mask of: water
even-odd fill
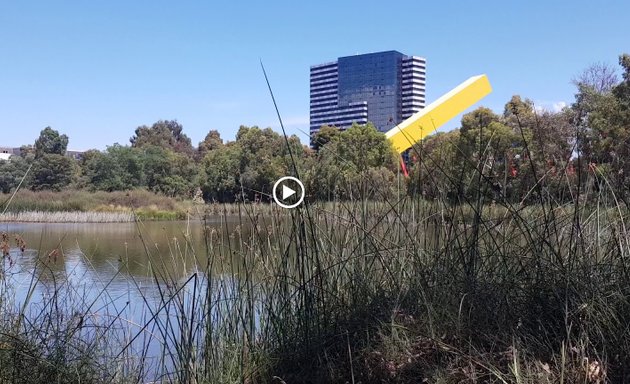
[[[165,281],[182,284],[182,305],[189,308],[192,304],[191,297],[187,295],[195,281],[198,293],[206,287],[205,273],[209,254],[222,254],[220,247],[225,247],[225,240],[238,250],[237,235],[247,234],[248,227],[239,224],[238,218],[215,218],[205,221],[125,223],[65,224],[45,223],[0,223],[0,232],[8,233],[11,244],[10,256],[4,258],[4,278],[14,310],[19,310],[24,306],[27,317],[34,318],[50,310],[51,306],[61,306],[71,321],[74,312],[87,313],[95,323],[107,318],[124,319],[127,328],[110,337],[115,338],[118,346],[127,344],[134,336],[148,332],[143,327],[155,312],[164,322],[164,316],[169,316],[163,308]],[[131,355],[144,349],[148,350],[148,360],[153,359],[153,366],[170,367],[172,362],[160,361],[161,349],[168,341],[158,335],[148,341],[144,334],[129,349]],[[225,268],[228,263],[220,263],[212,272],[216,281],[228,286],[238,277]],[[28,245],[23,252],[16,247],[15,236],[20,235]],[[222,238],[208,249],[207,233],[213,233],[209,238]],[[161,283],[156,282],[156,276],[160,277]]]
[[[44,258],[54,250],[58,251],[59,256],[50,260],[49,266],[56,272],[64,271],[68,272],[74,268],[90,269],[94,274],[94,278],[110,278],[113,272],[119,271],[120,277],[113,282],[113,288],[121,281],[125,281],[127,277],[142,278],[151,275],[149,264],[162,265],[167,268],[168,272],[180,277],[186,276],[207,256],[204,234],[204,224],[200,221],[175,221],[169,222],[69,224],[51,223],[0,223],[0,232],[8,233],[11,241],[11,255],[19,270],[28,270],[33,268],[39,254],[40,259]],[[208,219],[205,223],[208,228],[223,235],[232,235],[237,227],[242,230],[243,225],[238,223],[238,218],[221,219],[217,217]],[[22,254],[15,246],[14,235],[20,235],[27,243],[27,250]],[[185,257],[186,263],[174,263],[171,256],[175,253]]]

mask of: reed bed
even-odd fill
[[[11,212],[0,214],[0,222],[14,222],[37,223],[114,223],[133,222],[136,216],[131,212],[84,212],[80,211],[62,212],[24,211],[22,212]]]
[[[127,191],[105,192],[101,191],[91,192],[84,190],[42,191],[32,191],[22,189],[13,196],[9,194],[0,194],[0,212],[5,210],[10,213],[31,212],[82,212],[121,213],[127,215],[135,214],[144,220],[181,220],[203,209],[203,205],[198,204],[190,200],[183,200],[172,198],[141,189]]]

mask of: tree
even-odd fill
[[[576,147],[576,134],[573,113],[567,109],[558,112],[546,111],[535,112],[533,108],[533,103],[527,100],[525,109],[513,100],[506,105],[505,122],[515,134],[514,142],[510,151],[512,166],[518,173],[518,177],[514,178],[512,185],[515,191],[514,197],[520,199],[525,197],[536,198],[539,193],[551,196],[558,201],[572,200],[570,190],[575,187],[575,180],[570,170],[572,166],[571,159]]]
[[[611,117],[611,124],[617,127],[618,131],[617,137],[618,139],[617,144],[614,148],[616,159],[620,160],[613,165],[613,170],[617,175],[617,187],[620,192],[627,196],[630,194],[630,102],[630,55],[624,54],[619,57],[619,65],[623,68],[622,81],[612,89],[612,93],[616,100],[617,104],[617,109]]]
[[[340,130],[333,126],[324,125],[314,134],[311,141],[311,145],[314,150],[318,151],[322,147],[333,140],[340,134]]]
[[[623,70],[622,81],[610,87],[613,80],[604,81],[607,85],[603,87],[596,86],[603,81],[583,80],[577,83],[578,91],[575,103],[571,106],[579,125],[579,151],[586,163],[592,169],[597,169],[596,177],[602,176],[609,181],[606,185],[613,185],[620,196],[627,195],[630,188],[630,162],[626,159],[630,158],[630,55],[624,54],[619,57],[619,63]]]
[[[149,146],[144,149],[144,172],[146,180],[146,185],[151,191],[162,193],[168,196],[191,196],[197,183],[197,171],[194,163],[192,159],[184,154],[177,153],[169,149],[156,146]]]
[[[368,167],[385,167],[392,170],[396,169],[397,157],[393,148],[383,133],[378,131],[374,125],[368,122],[367,124],[361,125],[354,123],[351,127],[344,131],[339,136],[339,140],[335,140],[338,144],[336,149],[336,153],[340,160],[353,166],[359,172],[365,171]]]
[[[133,148],[141,148],[149,146],[155,146],[169,149],[175,152],[183,154],[187,156],[193,156],[194,152],[191,142],[187,135],[183,133],[183,126],[175,120],[160,120],[149,127],[145,125],[138,127],[135,131],[135,135],[131,137],[130,141]]]
[[[84,168],[82,171],[87,185],[91,190],[114,191],[126,189],[122,181],[121,174],[121,170],[113,158],[106,153],[95,151],[97,152],[90,153],[88,158],[84,162]]]
[[[220,136],[219,132],[215,130],[210,130],[202,142],[199,143],[197,151],[199,159],[203,159],[209,151],[215,150],[223,146],[223,141]]]
[[[39,137],[35,143],[35,155],[39,158],[46,154],[50,154],[65,155],[68,143],[68,137],[65,135],[60,135],[58,131],[54,130],[50,127],[45,127],[40,133]]]
[[[50,127],[47,127],[41,131],[39,136],[34,145],[33,179],[32,189],[46,189],[59,190],[67,186],[74,181],[77,174],[76,163],[74,160],[65,156],[69,139],[65,134],[61,134]],[[25,152],[25,157],[28,161],[29,155]]]
[[[53,190],[58,191],[71,184],[74,180],[77,174],[76,163],[73,159],[56,153],[50,154],[45,153],[39,156],[35,161],[33,165],[33,182],[32,189],[37,190]]]
[[[29,164],[26,160],[20,157],[14,156],[8,161],[0,161],[0,193],[9,193],[17,187],[24,176],[26,175],[27,177],[21,187],[28,187],[30,184],[30,175],[27,175]]]
[[[96,150],[87,151],[83,156],[80,162],[80,166],[82,175],[82,183],[92,190],[101,190],[108,191],[127,190],[146,185],[144,175],[142,153],[137,149],[117,144],[112,145],[104,153]]]
[[[459,156],[459,145],[461,141],[460,130],[456,129],[448,132],[439,132],[423,139],[412,147],[410,152],[411,164],[411,170],[408,182],[408,193],[413,196],[418,194],[428,199],[445,198],[449,200],[456,200],[462,183],[461,174],[461,165],[457,160]]]
[[[320,148],[313,165],[313,169],[307,173],[308,177],[306,181],[309,189],[313,195],[321,199],[331,199],[335,198],[350,199],[381,199],[393,196],[396,164],[397,162],[395,152],[383,133],[379,132],[372,124],[363,125],[353,124],[350,128],[340,133],[332,140]]]
[[[27,160],[31,161],[34,159],[35,155],[35,147],[31,144],[27,145],[24,145],[20,147],[20,157]]]
[[[458,145],[459,151],[455,162],[460,165],[458,178],[460,188],[459,197],[477,198],[481,196],[492,200],[505,196],[509,174],[509,167],[515,152],[514,147],[518,147],[519,137],[505,122],[502,118],[494,113],[489,108],[481,107],[464,115],[461,122],[460,141]]]
[[[242,156],[242,152],[239,146],[235,143],[231,143],[209,152],[204,158],[202,162],[202,166],[201,185],[205,201],[230,202],[234,202],[240,191],[240,165]]]
[[[241,126],[238,131],[234,142],[230,142],[215,149],[208,151],[202,162],[202,169],[201,176],[204,199],[211,201],[226,201],[243,200],[256,201],[265,198],[270,198],[273,185],[277,179],[288,174],[293,174],[293,164],[290,154],[292,154],[300,173],[304,171],[304,158],[308,151],[296,136],[292,136],[286,139],[281,135],[268,128],[262,129],[256,126],[251,127]]]
[[[619,59],[619,63],[623,70],[624,71],[622,75],[623,81],[615,86],[612,90],[614,96],[620,104],[621,114],[621,119],[623,124],[630,122],[630,54],[622,54]]]
[[[598,94],[604,94],[612,91],[613,88],[618,84],[618,80],[615,68],[605,63],[597,63],[590,66],[586,69],[577,77],[573,81],[574,85],[579,88],[588,88]]]
[[[114,144],[114,145],[107,147],[107,155],[111,157],[119,171],[121,181],[124,186],[124,189],[128,189],[140,187],[146,185],[144,170],[143,154],[141,150],[127,146],[123,146],[117,143]]]
[[[298,166],[301,166],[299,159],[303,157],[306,151],[304,147],[296,136],[292,136],[287,139],[270,128],[262,129],[256,126],[251,127],[241,126],[236,136],[236,144],[240,149],[239,182],[247,199],[254,200],[264,195],[270,196],[272,187],[277,179],[288,174],[293,174],[293,165],[289,153],[290,151],[298,162]],[[290,145],[287,147],[287,140]]]

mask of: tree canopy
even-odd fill
[[[35,142],[35,153],[36,157],[42,157],[43,155],[50,154],[65,155],[69,139],[65,134],[60,134],[58,131],[54,130],[50,127],[45,127],[40,133],[39,138]]]
[[[175,152],[181,153],[189,156],[193,156],[194,150],[189,137],[183,133],[183,126],[175,120],[160,120],[149,127],[145,125],[139,127],[135,130],[135,134],[130,139],[133,148],[140,148],[148,146],[154,146],[164,148],[168,148]]]
[[[206,201],[271,201],[271,188],[277,179],[286,175],[299,176],[305,184],[308,199],[383,199],[394,196],[406,182],[406,193],[430,199],[444,197],[455,202],[472,199],[487,201],[508,200],[522,202],[534,201],[544,194],[560,201],[570,200],[578,189],[612,188],[620,199],[630,198],[630,55],[619,56],[620,77],[610,65],[594,64],[575,79],[576,90],[575,101],[561,112],[536,109],[532,101],[516,95],[507,101],[501,114],[482,106],[463,115],[459,129],[429,136],[417,144],[403,157],[410,174],[409,179],[400,179],[400,159],[384,135],[371,124],[361,125],[355,124],[344,130],[324,125],[311,139],[311,148],[305,147],[296,135],[286,138],[269,128],[241,126],[233,140],[224,140],[217,130],[209,130],[196,149],[177,120],[162,120],[136,128],[128,146],[116,144],[107,147],[105,151],[91,150],[83,153],[79,161],[66,156],[69,137],[49,127],[44,128],[33,145],[22,146],[22,156],[0,163],[0,191],[6,193],[15,189],[27,170],[32,169],[22,186],[33,189],[81,188],[109,191],[143,188],[167,195],[185,198],[202,193]]]

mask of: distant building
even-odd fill
[[[21,154],[21,150],[20,148],[4,147],[0,147],[0,154],[8,154],[18,156]]]
[[[396,51],[383,52],[341,57],[337,61],[311,66],[310,71],[310,132],[312,136],[322,125],[329,125],[344,129],[350,126],[355,122],[361,124],[371,122],[382,132],[389,130],[425,106],[426,59],[416,56],[408,56]]]
[[[7,157],[6,155],[18,156],[22,156],[22,147],[0,147],[0,159]],[[86,151],[67,150],[65,155],[72,158],[76,160],[80,160],[85,152]],[[34,149],[30,145],[29,147],[34,151]]]
[[[85,152],[83,151],[71,150],[67,150],[66,152],[66,156],[70,157],[76,160],[80,160]]]
[[[7,153],[0,153],[0,161],[6,161],[10,160],[10,158],[14,155]]]

